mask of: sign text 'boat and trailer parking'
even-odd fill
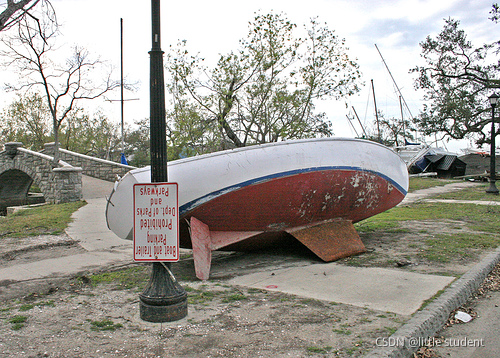
[[[155,262],[165,261],[170,262],[179,260],[179,226],[178,203],[178,183],[141,183],[134,185],[134,234],[133,238],[134,246],[134,261]]]

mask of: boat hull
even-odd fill
[[[275,232],[337,218],[354,222],[359,221],[389,209],[402,201],[408,190],[408,173],[405,164],[398,155],[388,148],[377,143],[363,140],[335,138],[289,141],[249,147],[178,160],[168,164],[168,180],[179,184],[179,210],[181,221],[194,217],[206,224],[214,231],[240,231]],[[123,239],[132,239],[133,225],[132,188],[135,183],[150,183],[150,168],[140,168],[130,172],[117,182],[108,202],[106,216],[109,228]],[[190,238],[181,233],[181,247],[191,247]]]

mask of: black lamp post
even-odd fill
[[[498,195],[499,191],[495,185],[496,179],[496,159],[495,136],[496,132],[495,121],[495,108],[499,100],[499,96],[494,93],[489,97],[489,101],[492,109],[492,124],[491,131],[490,154],[490,180],[489,178],[490,185],[486,192],[492,194]]]
[[[152,0],[152,49],[149,53],[150,57],[150,141],[151,163],[151,183],[168,182],[167,165],[166,121],[164,77],[163,66],[163,52],[160,45],[160,0]],[[184,318],[187,314],[187,293],[177,281],[170,270],[170,262],[165,265],[161,262],[153,262],[150,281],[143,292],[139,295],[140,301],[140,318],[149,322],[170,322]]]

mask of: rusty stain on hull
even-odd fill
[[[329,262],[353,255],[359,254],[366,251],[365,247],[360,238],[351,221],[339,219],[335,219],[304,227],[301,227],[285,230],[297,239],[325,262]]]
[[[384,211],[396,205],[404,198],[405,194],[394,188],[388,181],[373,173],[348,170],[324,170],[268,180],[226,193],[207,202],[184,214],[187,219],[193,216],[206,223],[211,223],[210,229],[216,231],[281,231],[287,228],[301,226],[336,218],[340,218],[356,222]]]

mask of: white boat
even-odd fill
[[[168,181],[178,183],[179,209],[181,228],[180,247],[193,248],[198,277],[204,279],[208,278],[211,251],[242,241],[248,241],[264,233],[287,232],[291,233],[324,260],[328,261],[363,251],[364,247],[352,227],[352,223],[374,215],[393,207],[403,200],[408,190],[408,172],[404,161],[390,149],[378,143],[358,139],[322,138],[279,142],[224,151],[168,162]],[[109,228],[122,239],[133,239],[133,184],[150,182],[150,167],[130,171],[116,183],[108,201],[106,216]],[[343,247],[328,239],[300,238],[298,231],[323,225],[334,234],[341,222],[350,227],[351,234],[344,235],[350,244]]]

